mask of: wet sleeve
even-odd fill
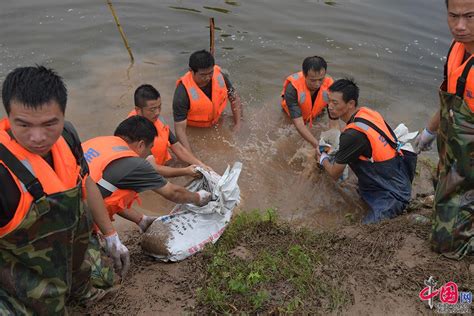
[[[64,128],[65,132],[71,137],[68,137],[72,140],[72,144],[69,144],[77,161],[78,161],[78,165],[81,167],[82,175],[90,174],[89,173],[89,168],[86,159],[85,159],[80,139],[76,130],[73,125],[69,121],[65,121]]]
[[[125,158],[117,159],[108,165],[104,171],[103,178],[115,186],[120,189],[129,189],[138,192],[142,192],[147,190],[158,189],[162,187],[167,183],[166,179],[156,172],[149,162],[144,159],[137,157],[127,157]]]
[[[339,150],[336,154],[335,159],[336,163],[341,164],[347,164],[356,162],[361,155],[368,157],[371,157],[371,150],[370,143],[366,135],[358,131],[352,129],[348,129],[341,134],[340,139]]]
[[[168,139],[170,144],[172,145],[178,142],[177,138],[176,137],[173,132],[170,131],[169,133],[169,137]]]
[[[231,102],[235,97],[235,95],[236,91],[231,82],[228,75],[226,73],[222,73],[223,75],[224,80],[226,85],[226,87],[228,91],[227,93],[230,100]]]
[[[190,108],[190,102],[189,97],[185,88],[183,84],[181,83],[180,82],[176,88],[173,99],[173,114],[174,120],[175,122],[179,122],[187,119],[187,115]]]
[[[289,83],[286,88],[285,90],[284,97],[290,113],[290,117],[293,119],[303,116],[302,115],[301,109],[298,104],[298,100],[297,91],[291,83]]]

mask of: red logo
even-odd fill
[[[459,294],[458,292],[458,288],[457,284],[451,281],[449,282],[448,282],[442,287],[441,288],[439,296],[442,303],[445,303],[453,305],[457,303],[458,301]]]
[[[433,308],[434,304],[434,298],[439,296],[441,303],[453,305],[457,304],[459,298],[458,285],[454,282],[450,281],[445,284],[440,288],[436,289],[437,282],[431,277],[423,282],[427,286],[421,290],[419,294],[419,298],[423,301],[427,301],[431,309]]]

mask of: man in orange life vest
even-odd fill
[[[446,4],[448,16],[447,22],[454,39],[451,45],[444,68],[444,80],[439,90],[440,108],[429,121],[427,126],[418,137],[416,141],[416,146],[419,152],[430,149],[436,137],[439,156],[438,177],[435,191],[433,225],[430,238],[432,249],[451,258],[459,259],[466,255],[474,255],[474,235],[472,227],[474,226],[474,76],[472,69],[474,62],[474,0],[446,0]]]
[[[362,198],[370,207],[368,215],[363,219],[363,223],[376,223],[384,219],[392,218],[401,214],[408,204],[411,197],[411,184],[414,176],[416,165],[416,155],[401,151],[396,136],[378,112],[365,107],[358,108],[359,87],[350,79],[341,79],[334,82],[328,89],[329,103],[328,107],[331,117],[343,119],[347,124],[340,137],[340,147],[335,156],[335,161],[331,162],[327,153],[318,153],[319,163],[333,179],[339,179],[347,163],[358,178],[359,192]]]
[[[322,57],[316,56],[304,58],[301,71],[293,74],[287,77],[284,83],[283,89],[281,93],[282,99],[281,105],[283,109],[292,120],[299,134],[316,149],[318,148],[318,142],[307,127],[306,124],[312,125],[313,120],[321,114],[327,105],[327,101],[325,97],[328,87],[333,83],[333,79],[326,74],[327,68],[327,63]],[[329,128],[339,128],[338,120],[330,117]]]
[[[221,72],[220,67],[216,65],[212,54],[204,50],[193,52],[189,59],[189,71],[178,80],[173,100],[173,112],[176,136],[183,146],[191,152],[191,147],[187,138],[186,129],[187,126],[200,127],[211,127],[217,123],[229,99],[234,119],[234,131],[240,130],[242,108],[239,96],[232,85],[227,75]]]
[[[3,84],[2,93],[3,102],[8,117],[0,121],[0,276],[0,314],[13,315],[62,315],[67,313],[65,305],[72,300],[97,297],[98,290],[91,288],[90,278],[91,268],[85,260],[85,254],[88,247],[91,230],[90,209],[95,220],[99,220],[106,211],[98,188],[88,175],[89,171],[83,156],[79,138],[72,124],[65,122],[65,112],[67,100],[67,91],[62,79],[52,70],[41,66],[17,68],[7,75]],[[87,202],[89,207],[85,208],[83,202]],[[84,195],[87,189],[87,201]]]
[[[186,176],[195,176],[199,175],[195,167],[200,166],[208,168],[179,142],[176,137],[162,118],[160,114],[162,105],[160,94],[152,85],[145,84],[140,86],[135,90],[134,99],[135,109],[130,112],[129,116],[138,115],[145,117],[154,124],[158,134],[151,149],[152,154],[147,159],[160,175],[167,178],[171,177]],[[177,168],[171,167],[164,165],[172,158],[169,152],[169,149],[175,153],[178,159],[191,165],[185,168]]]
[[[203,205],[207,204],[211,196],[209,192],[203,190],[196,192],[191,192],[182,187],[166,181],[150,164],[145,158],[149,156],[154,140],[157,135],[156,129],[152,122],[142,116],[132,116],[120,123],[115,131],[114,136],[104,136],[94,138],[83,143],[84,156],[89,165],[90,175],[97,183],[106,206],[108,215],[101,221],[94,221],[98,228],[105,237],[106,249],[116,249],[112,256],[116,270],[123,275],[129,267],[129,251],[121,242],[117,233],[114,229],[112,223],[113,216],[117,214],[137,224],[143,233],[157,217],[142,214],[131,207],[134,201],[138,199],[138,193],[148,190],[151,190],[176,203],[192,203],[198,205]]]

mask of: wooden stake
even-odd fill
[[[215,49],[214,50],[215,43],[214,34],[215,26],[214,22],[214,18],[209,18],[210,27],[209,25],[210,31],[210,52],[213,56],[214,55]]]
[[[121,26],[118,18],[113,7],[111,0],[107,0],[107,3],[112,13],[121,36],[125,46],[129,54],[131,61],[132,65],[134,62],[134,58],[133,54],[129,45],[126,37]]]

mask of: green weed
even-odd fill
[[[325,260],[318,250],[321,244],[329,242],[325,235],[315,233],[309,229],[295,230],[277,222],[276,210],[270,209],[265,212],[253,211],[235,216],[219,241],[213,246],[206,248],[203,254],[206,270],[200,282],[202,286],[197,295],[199,307],[211,313],[256,313],[271,310],[285,313],[303,310],[319,310],[322,301],[329,302],[324,307],[328,312],[340,309],[348,300],[346,293],[333,285],[332,280],[319,277],[314,269]],[[232,250],[239,246],[243,247],[252,253],[251,259],[246,259],[233,255]]]

